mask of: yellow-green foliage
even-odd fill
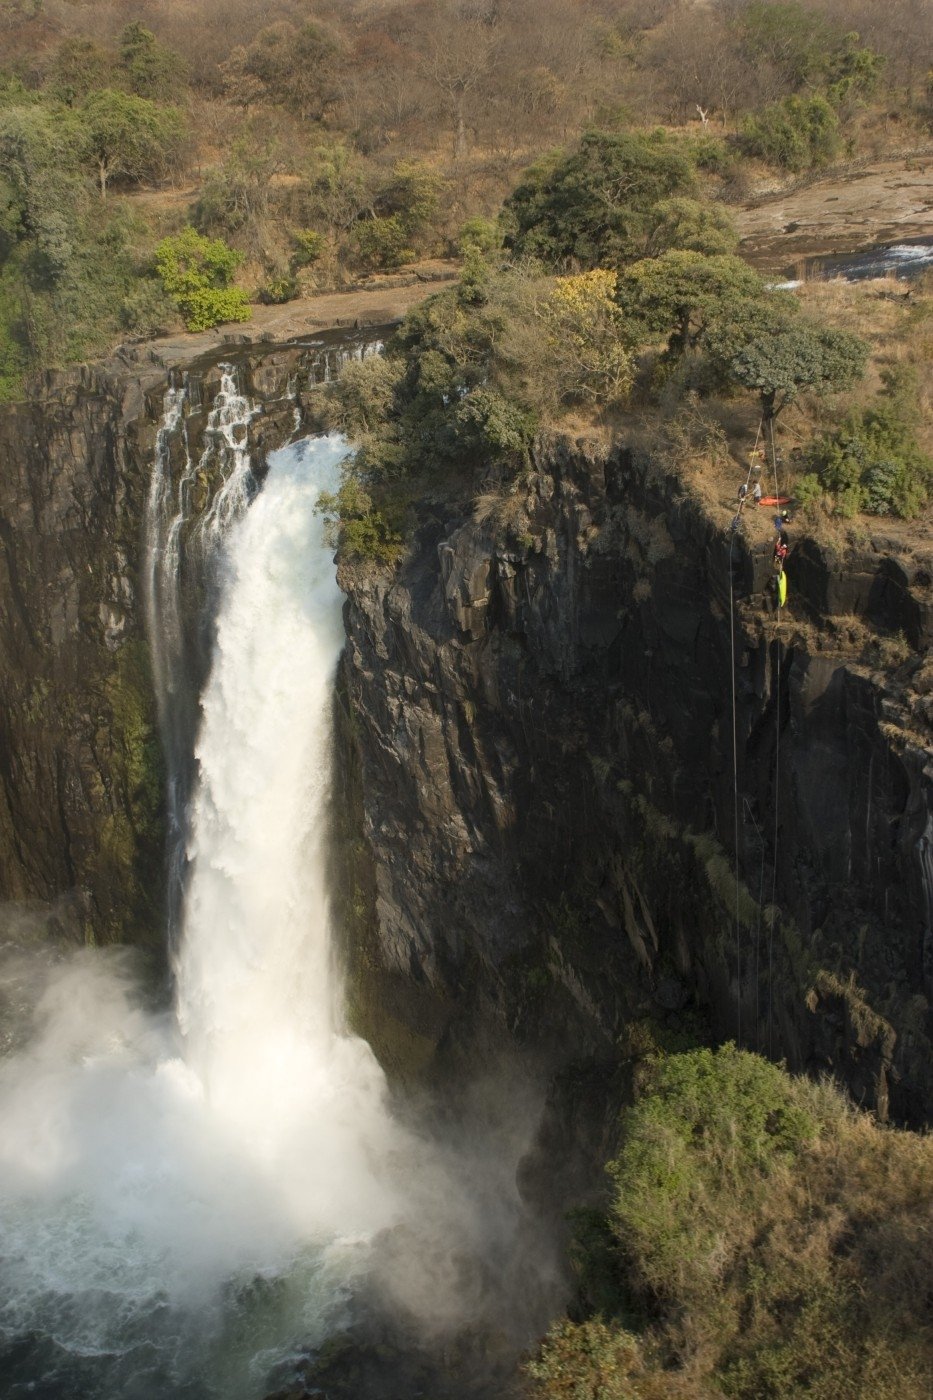
[[[578,275],[560,278],[544,302],[542,314],[551,331],[553,349],[565,366],[565,391],[596,404],[610,405],[623,399],[631,388],[633,373],[633,357],[624,339],[624,317],[616,301],[617,274],[605,269],[595,269]]]
[[[933,1138],[884,1128],[850,1108],[837,1090],[799,1078],[732,1046],[651,1059],[639,1079],[641,1096],[622,1116],[622,1146],[610,1169],[613,1195],[601,1240],[591,1228],[584,1243],[600,1270],[601,1290],[589,1300],[602,1313],[585,1322],[557,1324],[528,1370],[530,1394],[540,1400],[592,1397],[782,1400],[803,1395],[821,1400],[927,1400],[933,1380],[933,1325],[927,1305],[930,1227],[933,1222]],[[581,1277],[594,1270],[592,1258],[581,1258]]]

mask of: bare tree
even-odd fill
[[[495,68],[501,41],[495,16],[478,16],[464,6],[452,5],[435,10],[434,21],[425,36],[420,69],[430,83],[439,91],[453,129],[455,159],[462,160],[467,152],[471,104],[486,83]]]

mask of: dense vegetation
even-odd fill
[[[919,0],[716,0],[699,8],[676,0],[582,0],[569,11],[564,0],[514,0],[481,6],[462,0],[281,0],[260,7],[243,0],[202,0],[195,6],[107,0],[89,7],[62,0],[0,0],[0,395],[17,393],[24,371],[94,354],[121,337],[243,314],[243,298],[278,301],[425,255],[452,253],[493,240],[500,201],[517,184],[502,228],[516,252],[587,266],[679,247],[706,253],[731,252],[719,206],[707,207],[692,242],[671,238],[671,224],[691,222],[699,194],[737,199],[764,170],[800,172],[841,156],[920,144],[929,136],[933,12]],[[194,313],[156,271],[155,248],[189,228],[236,251],[235,284],[207,289],[244,296],[201,298]],[[615,158],[628,144],[643,157],[643,179],[633,191],[611,184]],[[552,182],[563,203],[547,233],[536,230],[535,205]],[[650,151],[641,138],[659,126],[690,129],[680,140],[655,135]],[[605,229],[599,212],[603,198],[613,211]]]
[[[798,298],[775,289],[731,252],[697,250],[731,246],[731,228],[721,209],[691,197],[671,195],[668,173],[677,169],[680,188],[688,188],[694,166],[671,142],[648,137],[590,137],[560,165],[573,173],[575,197],[568,198],[563,179],[550,180],[524,206],[521,239],[539,251],[539,258],[486,256],[476,247],[469,251],[459,285],[414,309],[390,343],[386,356],[348,365],[325,410],[326,425],[343,431],[358,447],[339,496],[325,501],[344,555],[394,561],[402,553],[412,502],[506,485],[525,470],[536,431],[573,411],[605,419],[636,409],[656,412],[665,402],[756,395],[765,425],[801,395],[819,396],[851,388],[864,372],[869,346],[849,332],[818,324],[802,314]],[[925,497],[927,479],[918,458],[907,490],[889,507],[904,513]],[[608,263],[560,276],[569,256],[564,231],[587,226],[587,256],[578,240],[575,263]],[[592,193],[609,177],[634,191],[620,212]],[[585,174],[595,146],[609,153]],[[587,216],[588,207],[605,211],[599,226]],[[656,255],[644,257],[646,238]]]
[[[730,1047],[648,1058],[642,1066],[637,1101],[621,1115],[619,1152],[609,1166],[612,1187],[608,1208],[581,1217],[577,1242],[578,1296],[573,1316],[555,1325],[527,1369],[529,1394],[537,1400],[653,1400],[718,1396],[741,1400],[780,1400],[805,1395],[821,1400],[921,1400],[933,1385],[933,1327],[928,1298],[928,1235],[933,1216],[933,1139],[878,1127],[831,1088],[793,1078],[771,1063]]]

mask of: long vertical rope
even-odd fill
[[[733,564],[735,548],[735,536],[748,493],[748,487],[751,477],[764,417],[758,420],[758,430],[755,434],[755,445],[748,460],[748,471],[745,475],[745,490],[741,492],[728,546],[728,643],[730,647],[731,671],[731,689],[733,693],[733,845],[735,876],[735,1045],[742,1046],[742,960],[741,925],[738,916],[738,729],[737,706],[735,702],[735,610]]]
[[[737,1025],[735,1042],[741,1047],[741,1000],[742,996],[740,927],[739,920],[739,820],[736,675],[735,644],[735,624],[733,566],[733,557],[736,528],[732,528],[729,558],[729,588],[731,667],[732,736],[734,793],[734,858],[735,880],[735,928],[737,999],[736,1012]]]
[[[769,911],[768,962],[768,1048],[769,1058],[773,1058],[773,953],[778,846],[780,753],[781,652],[780,630],[780,609],[778,612],[776,647],[775,700],[775,743],[773,849],[771,895]],[[775,488],[775,498],[779,497],[773,418],[769,422],[770,446]]]
[[[761,1046],[761,944],[763,920],[763,896],[765,877],[765,840],[764,835],[747,798],[743,798],[743,806],[744,820],[751,822],[757,838],[760,864],[755,927],[753,977],[755,993],[754,1045],[760,1051]]]

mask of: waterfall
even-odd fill
[[[192,452],[186,416],[201,390],[195,378],[167,389],[154,453],[143,569],[157,699],[168,767],[176,907],[169,931],[176,990],[172,1009],[155,1013],[144,999],[126,950],[88,949],[49,968],[23,964],[20,986],[35,980],[33,1025],[17,1051],[0,1060],[0,1398],[33,1393],[111,1400],[257,1400],[272,1388],[272,1372],[287,1382],[301,1353],[343,1324],[355,1296],[437,1339],[484,1315],[498,1336],[516,1317],[523,1344],[544,1324],[538,1301],[555,1288],[553,1264],[528,1231],[515,1179],[537,1112],[525,1092],[491,1109],[494,1138],[463,1125],[455,1149],[448,1114],[445,1144],[398,1122],[389,1111],[385,1079],[368,1045],[347,1030],[332,952],[327,872],[327,811],[331,786],[333,677],[343,641],[342,602],[316,501],[336,484],[346,444],[336,436],[296,443],[273,454],[261,485],[251,468],[247,432],[256,408],[239,389],[233,366],[222,366],[220,388],[205,420],[203,445]],[[196,707],[190,677],[192,592],[206,599],[211,662]],[[327,349],[317,363],[326,378],[342,352]]]
[[[201,531],[213,550],[219,602],[212,667],[201,700],[182,933],[176,954],[177,1002],[174,1014],[153,1015],[142,1008],[123,959],[90,953],[62,965],[38,1002],[34,1037],[25,1050],[0,1063],[0,1375],[30,1383],[50,1376],[69,1393],[117,1398],[261,1395],[269,1367],[290,1348],[323,1335],[368,1253],[367,1241],[398,1218],[400,1200],[390,1164],[405,1142],[386,1111],[384,1079],[368,1046],[344,1029],[330,948],[325,829],[330,780],[332,677],[342,643],[341,598],[314,504],[321,489],[333,485],[346,445],[336,437],[301,443],[273,455],[263,489],[253,498],[247,453],[236,427],[250,410],[225,380],[207,428],[229,448],[225,478]],[[153,539],[178,539],[169,498],[168,439],[179,428],[183,388],[168,392],[149,501],[154,523],[147,555],[156,676],[165,713],[170,707],[178,616],[164,571],[178,556],[158,557]]]

